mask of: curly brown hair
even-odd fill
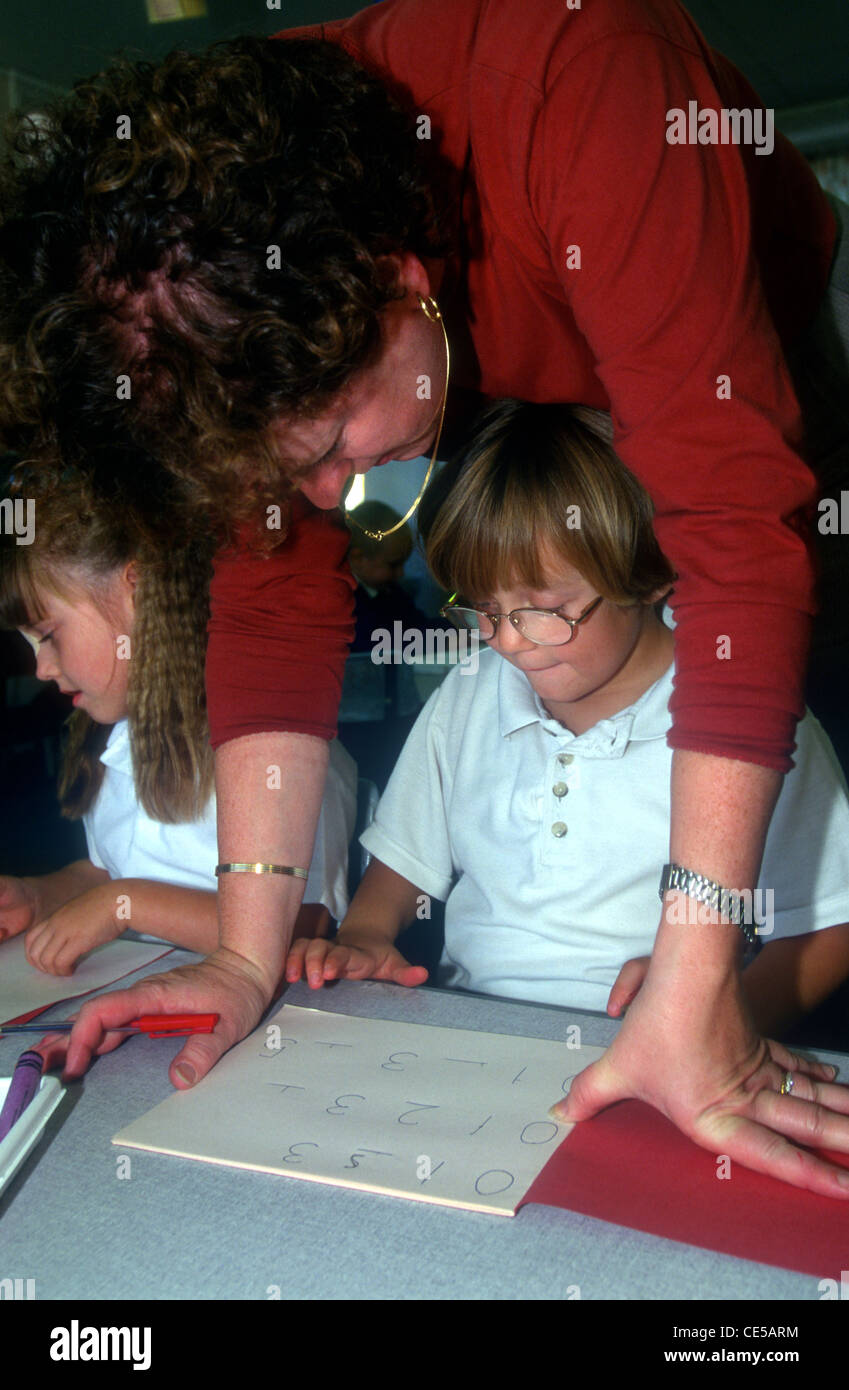
[[[426,257],[446,254],[450,174],[416,133],[413,117],[394,102],[385,86],[332,42],[242,37],[194,54],[178,51],[155,63],[124,60],[78,85],[40,120],[13,117],[7,133],[10,149],[0,172],[0,437],[20,454],[58,447],[71,462],[120,430],[152,451],[187,484],[188,500],[216,518],[226,534],[288,493],[267,431],[274,416],[315,416],[379,350],[381,310],[399,294],[392,255],[407,251]]]
[[[201,528],[188,535],[161,525],[173,487],[151,459],[144,471],[146,502],[131,497],[126,484],[127,450],[112,458],[112,476],[125,482],[109,489],[94,469],[70,468],[49,457],[28,465],[14,464],[7,494],[34,503],[35,526],[32,543],[21,545],[12,533],[0,531],[0,628],[29,627],[43,619],[45,597],[53,592],[71,601],[80,593],[106,610],[106,592],[111,578],[133,560],[138,570],[127,699],[129,731],[137,797],[152,819],[172,823],[196,819],[208,801],[213,787],[213,758],[208,736],[204,678],[212,540]],[[58,793],[63,814],[74,820],[88,811],[100,788],[105,768],[99,760],[112,726],[98,724],[79,708],[70,715]],[[108,472],[109,459],[100,459],[103,472]]]

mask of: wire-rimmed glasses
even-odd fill
[[[482,640],[489,641],[495,637],[499,621],[506,617],[522,636],[538,645],[551,646],[565,645],[574,638],[577,628],[587,620],[603,601],[603,596],[599,596],[588,604],[577,618],[568,617],[559,609],[518,608],[506,614],[488,612],[454,602],[456,594],[440,610],[442,616],[459,629],[477,631]]]

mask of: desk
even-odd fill
[[[191,1299],[266,1300],[273,1285],[284,1299],[559,1299],[576,1283],[583,1299],[819,1300],[816,1279],[667,1241],[555,1208],[528,1206],[512,1219],[450,1209],[131,1150],[131,1178],[121,1180],[111,1136],[172,1092],[166,1068],[180,1041],[137,1038],[97,1061],[81,1081],[72,1085],[40,1144],[0,1200],[0,1278],[34,1279],[37,1299]],[[304,984],[288,987],[290,1003],[342,1013],[566,1041],[568,1024],[579,1022],[585,1043],[610,1043],[618,1025],[604,1017],[422,988],[412,991],[379,982],[344,982],[315,993]],[[10,1073],[22,1046],[20,1037],[0,1039],[0,1072]],[[822,1059],[842,1064],[841,1075],[847,1077],[846,1057],[822,1052]],[[196,958],[177,951],[159,969]],[[60,1005],[51,1016],[66,1017],[69,1007]]]

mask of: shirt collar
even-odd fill
[[[574,735],[551,717],[523,674],[508,662],[496,655],[500,663],[498,686],[499,733],[505,738],[536,723],[558,738],[561,745],[589,757],[621,757],[630,741],[665,738],[670,722],[668,704],[672,691],[673,664],[631,705],[614,715],[600,721],[581,735]]]
[[[126,771],[132,770],[128,722],[127,718],[117,721],[111,731],[105,748],[99,757],[102,764]]]

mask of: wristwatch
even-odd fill
[[[659,889],[659,896],[662,900],[667,890],[677,890],[723,914],[741,929],[745,942],[743,956],[743,964],[748,964],[758,953],[762,945],[751,911],[747,911],[746,896],[738,891],[723,888],[716,882],[701,874],[672,863],[667,863],[663,868]]]

